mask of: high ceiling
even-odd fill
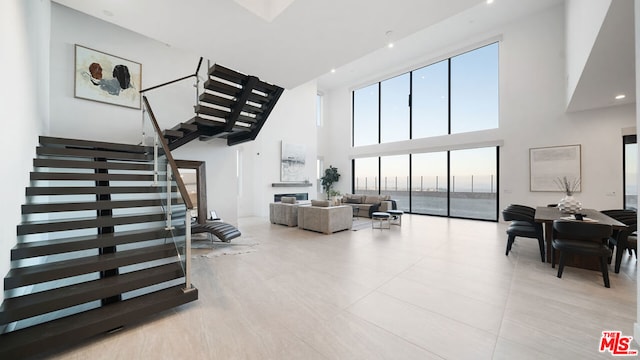
[[[210,60],[290,89],[317,78],[320,90],[345,85],[352,86],[362,81],[399,71],[425,54],[446,51],[452,44],[467,43],[475,36],[481,36],[501,23],[508,23],[543,9],[564,4],[564,0],[495,0],[491,5],[484,0],[398,0],[390,1],[368,0],[142,0],[52,0],[61,4],[144,35],[178,49],[184,49]],[[633,29],[623,11],[618,11],[615,19],[605,23],[570,105],[569,111],[612,105],[610,92],[617,88],[629,89],[626,103],[635,101],[635,76],[633,51],[628,39],[633,36]],[[608,42],[612,37],[621,35],[625,41]],[[392,49],[385,48],[390,41],[397,45]]]
[[[287,88],[293,88],[382,47],[389,41],[397,40],[479,4],[484,4],[485,0],[396,0],[392,1],[354,0],[190,0],[183,1],[167,0],[53,0],[58,3],[136,32],[179,49],[187,49],[210,60]]]

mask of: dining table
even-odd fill
[[[612,226],[613,230],[623,230],[628,226],[623,223],[618,221],[595,209],[582,209],[578,212],[584,216],[584,220],[576,220],[573,214],[562,213],[557,207],[544,206],[540,206],[536,208],[534,217],[536,222],[542,223],[544,227],[544,236],[546,247],[546,256],[547,262],[551,262],[552,257],[551,255],[554,250],[552,246],[553,234],[553,221],[563,219],[575,221],[582,221],[593,222]],[[599,260],[595,258],[576,256],[572,254],[567,254],[565,261],[565,266],[571,266],[593,270],[600,270]]]

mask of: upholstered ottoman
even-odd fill
[[[378,228],[379,229],[390,229],[390,217],[391,217],[390,213],[386,212],[373,212],[372,215],[372,229]],[[376,223],[378,223],[378,226],[375,226]]]

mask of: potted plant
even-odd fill
[[[320,177],[322,187],[327,195],[327,200],[331,199],[332,194],[331,193],[334,183],[338,181],[340,177],[340,175],[337,168],[330,165],[328,169],[325,169],[324,176]]]

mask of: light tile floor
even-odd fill
[[[505,224],[413,215],[405,215],[402,227],[394,226],[389,230],[366,229],[325,235],[272,224],[261,218],[241,218],[242,237],[232,241],[232,245],[259,243],[252,252],[206,258],[209,249],[193,249],[193,283],[199,290],[199,301],[155,316],[148,321],[92,340],[49,356],[58,359],[444,359],[611,359],[611,354],[597,352],[602,330],[620,330],[625,335],[633,335],[633,325],[636,320],[636,259],[625,257],[620,274],[611,273],[611,289],[604,288],[600,272],[568,267],[560,280],[550,265],[539,261],[536,240],[518,238],[508,258],[504,253],[506,243]]]

